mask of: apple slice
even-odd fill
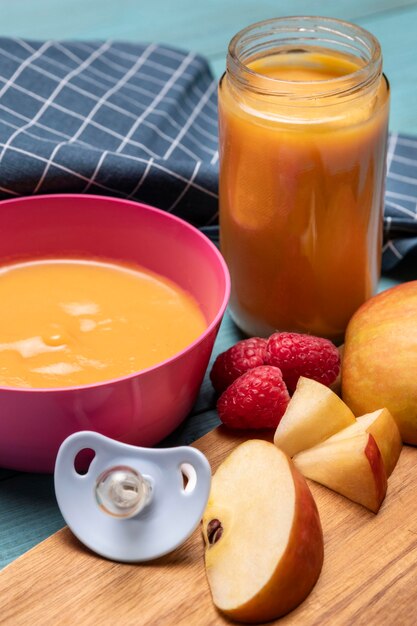
[[[231,619],[246,622],[268,621],[288,613],[307,597],[319,577],[323,560],[323,536],[317,508],[306,482],[288,457],[271,443],[258,440],[249,440],[236,448],[222,464],[213,477],[210,497],[203,519],[203,534],[206,545],[205,560],[207,576],[215,606]]]
[[[385,497],[387,486],[387,477],[382,456],[373,436],[365,431],[348,438],[339,438],[335,440],[328,440],[314,447],[296,455],[293,460],[295,465],[304,476],[329,488],[377,513]]]
[[[328,387],[316,381],[300,376],[296,389],[278,426],[274,438],[274,443],[291,457],[301,451],[312,447],[355,422],[355,416],[343,401]]]
[[[402,442],[400,433],[396,422],[388,410],[383,408],[357,418],[356,423],[340,431],[322,443],[329,443],[351,437],[362,432],[366,432],[372,435],[381,453],[388,479],[396,465],[402,449]]]

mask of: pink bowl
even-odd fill
[[[137,263],[173,280],[195,297],[207,319],[208,327],[200,337],[180,353],[156,366],[125,377],[82,387],[43,389],[21,389],[0,387],[0,466],[27,471],[52,472],[58,448],[66,437],[79,430],[92,430],[133,445],[150,446],[160,441],[177,427],[190,411],[198,393],[229,296],[230,281],[226,265],[214,245],[195,228],[168,213],[134,202],[106,197],[64,194],[28,197],[0,202],[0,263],[30,257],[73,255],[104,258]]]

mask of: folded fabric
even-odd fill
[[[417,247],[417,137],[402,135],[391,133],[388,144],[387,157],[387,173],[385,199],[383,260],[382,265],[383,270],[387,271],[391,269],[412,249]]]
[[[197,55],[156,44],[145,45],[116,42],[39,42],[0,38],[0,198],[54,192],[93,193],[113,195],[145,202],[172,212],[200,227],[214,240],[217,236],[218,195],[217,104],[216,84],[206,60]],[[417,243],[417,139],[392,134],[389,139],[383,268],[390,269]]]
[[[184,53],[165,46],[104,42],[34,42],[17,39],[0,39],[0,192],[2,198],[23,195],[60,192],[108,194],[138,200],[171,211],[197,225],[207,224],[217,217],[217,118],[216,85],[206,60],[192,53]]]

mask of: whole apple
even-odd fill
[[[381,293],[364,303],[355,313],[349,323],[346,333],[342,373],[342,398],[357,416],[386,406],[397,422],[403,441],[417,446],[417,281],[412,281],[395,287]]]

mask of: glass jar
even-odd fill
[[[389,101],[389,85],[382,72],[382,59],[379,43],[371,34],[358,26],[335,19],[314,17],[290,17],[270,20],[253,25],[239,32],[228,45],[227,70],[219,84],[220,179],[220,244],[232,277],[231,314],[246,334],[266,336],[277,330],[306,332],[340,341],[352,313],[375,292],[379,276],[382,241],[382,222]]]

